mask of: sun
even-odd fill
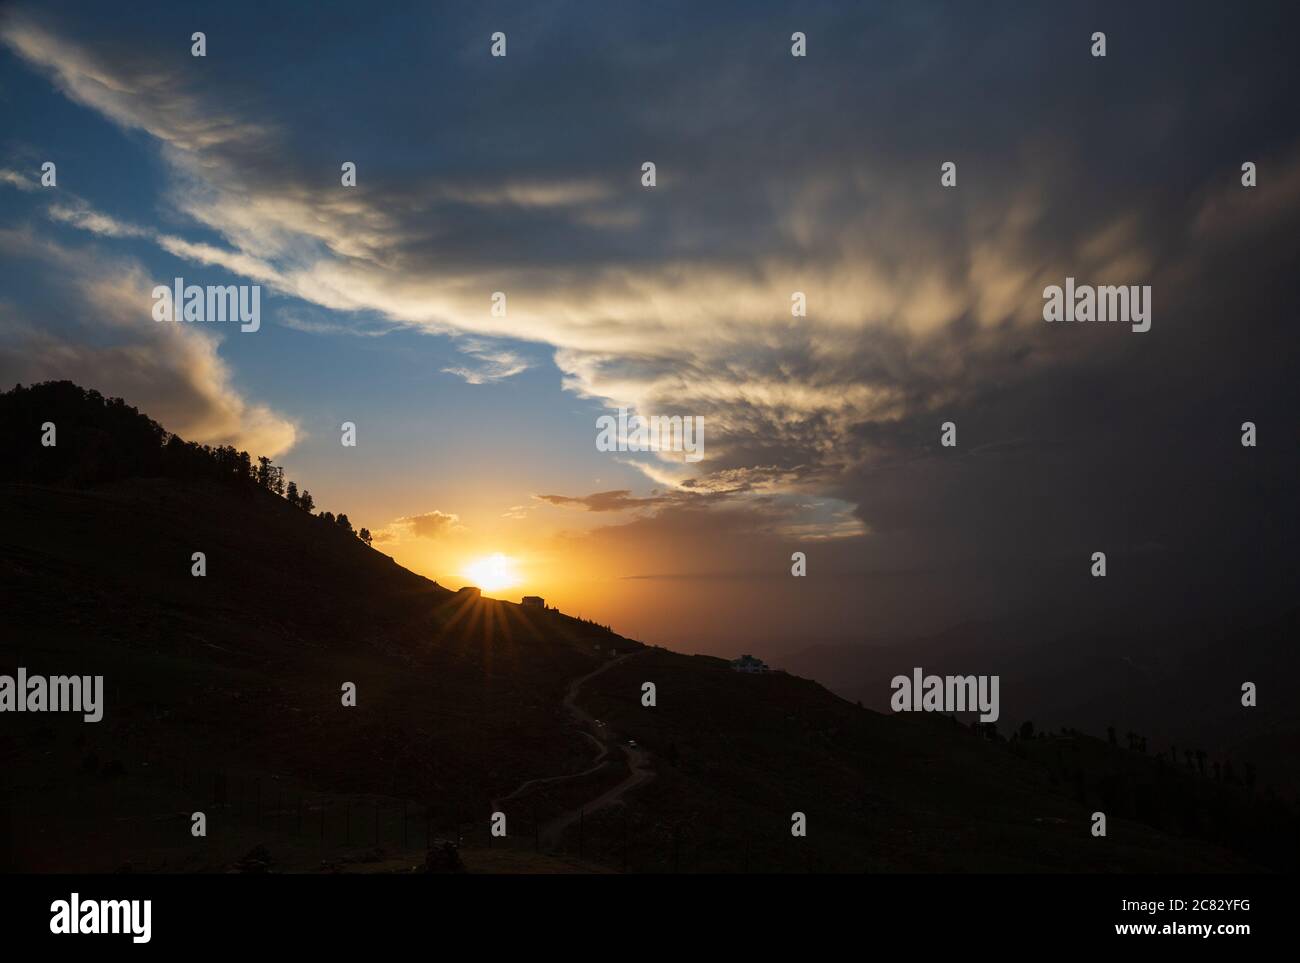
[[[518,584],[520,580],[515,568],[515,560],[501,553],[498,553],[475,560],[466,566],[463,574],[472,580],[473,584],[485,591],[497,591]]]

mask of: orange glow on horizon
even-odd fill
[[[474,560],[464,567],[463,574],[474,585],[486,592],[498,591],[518,585],[521,580],[516,569],[516,561],[500,552]]]

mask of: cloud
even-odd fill
[[[435,510],[421,514],[397,518],[384,528],[375,533],[374,540],[386,542],[415,538],[436,539],[450,532],[463,530],[458,515]]]
[[[498,184],[487,183],[480,185],[447,186],[440,195],[446,199],[470,205],[489,207],[507,205],[527,208],[570,207],[610,198],[615,193],[610,185],[596,181],[539,181],[530,182],[506,182]]]
[[[293,447],[298,431],[296,424],[265,405],[248,400],[234,387],[231,373],[218,354],[217,342],[195,327],[156,323],[150,319],[152,283],[137,263],[124,258],[102,258],[92,249],[68,248],[21,231],[0,229],[0,250],[16,262],[21,257],[50,279],[50,289],[60,293],[45,314],[26,318],[14,305],[0,305],[0,380],[10,383],[68,378],[109,396],[120,396],[186,439],[214,445],[229,444],[273,458]]]
[[[162,248],[177,257],[202,264],[220,267],[253,280],[283,287],[282,279],[274,267],[259,259],[240,252],[224,250],[209,244],[195,243],[167,235],[157,235],[157,241]]]
[[[55,220],[101,236],[119,238],[152,236],[152,231],[126,223],[92,209],[83,201],[77,200],[70,203],[52,204],[48,210],[49,216]]]
[[[186,90],[185,79],[178,72],[159,68],[151,58],[143,57],[124,44],[113,45],[105,37],[100,45],[84,45],[59,35],[23,11],[10,11],[0,30],[0,38],[22,58],[45,69],[56,86],[72,100],[97,111],[124,127],[142,130],[182,150],[191,151],[251,144],[265,136],[264,128],[239,121]]]
[[[575,497],[550,494],[546,495],[534,495],[537,499],[556,506],[580,508],[592,512],[609,512],[656,507],[666,504],[670,499],[665,496],[634,497],[630,490],[615,490]]]
[[[276,316],[276,321],[285,327],[305,333],[328,335],[347,335],[361,337],[381,337],[396,329],[390,324],[379,324],[372,327],[364,327],[359,323],[345,323],[337,321],[307,319],[292,310],[280,310]]]
[[[16,171],[9,169],[0,169],[0,183],[7,184],[25,192],[30,192],[38,190],[38,186],[35,181]]]
[[[479,339],[468,339],[457,344],[461,353],[474,360],[474,365],[449,366],[442,369],[444,373],[454,374],[471,384],[485,384],[497,382],[521,373],[529,368],[529,363],[516,352],[495,346]]]
[[[685,518],[685,525],[697,527],[702,531],[714,531],[720,528],[778,539],[793,543],[853,538],[867,534],[868,529],[853,513],[854,505],[832,499],[802,498],[785,494],[759,494],[752,490],[741,494],[739,488],[714,492],[665,491],[642,497],[635,496],[630,490],[614,490],[582,496],[534,495],[535,499],[559,507],[598,513],[634,512],[634,523],[616,523],[609,528],[633,532],[642,530],[636,522],[645,522],[658,530],[671,528]],[[701,557],[717,554],[710,548]]]

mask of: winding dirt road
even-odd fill
[[[493,801],[493,809],[499,811],[502,804],[523,795],[536,786],[579,778],[594,773],[603,767],[612,748],[617,747],[625,753],[630,772],[627,778],[595,798],[557,817],[541,829],[540,834],[543,845],[553,847],[562,836],[564,831],[584,814],[591,814],[616,803],[630,790],[654,779],[654,771],[650,766],[648,753],[641,749],[618,743],[617,737],[606,727],[598,727],[594,718],[577,704],[577,698],[583,684],[613,667],[633,657],[643,650],[636,650],[603,663],[593,671],[570,681],[561,704],[578,725],[580,730],[599,750],[591,766],[579,772],[527,780],[509,794]]]

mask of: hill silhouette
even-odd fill
[[[103,674],[107,704],[100,724],[56,714],[11,714],[0,731],[7,858],[15,868],[38,871],[409,871],[451,839],[470,871],[1145,870],[1245,870],[1292,865],[1295,811],[1242,786],[1216,786],[1074,733],[1008,743],[944,717],[878,715],[795,675],[739,675],[723,661],[652,648],[560,613],[454,592],[405,569],[340,526],[291,503],[244,453],[186,443],[123,403],[62,381],[0,394],[0,424],[9,458],[0,472],[0,580],[7,600],[0,672]],[[1188,818],[1172,825],[1148,804],[1167,786],[1192,803]],[[1089,816],[1097,807],[1109,810],[1108,838],[1091,837]],[[488,834],[494,799],[508,818],[505,839]],[[807,814],[808,837],[790,836],[793,812]],[[658,705],[640,705],[645,680],[657,683]],[[189,833],[196,810],[208,817],[208,837]],[[40,445],[45,422],[57,425],[57,445]],[[193,552],[205,553],[206,576],[191,575]],[[355,708],[340,701],[345,682],[356,687]],[[1274,844],[1259,846],[1248,825]]]
[[[1203,751],[1209,766],[1231,767],[1244,781],[1246,772],[1255,772],[1260,789],[1297,801],[1300,794],[1300,705],[1281,695],[1244,710],[1238,697],[1241,680],[1295,679],[1300,663],[1293,641],[1300,624],[1300,608],[1275,614],[1238,616],[1213,620],[1181,617],[1175,610],[1153,624],[1105,619],[1020,618],[965,624],[935,636],[872,643],[809,645],[779,657],[779,663],[795,672],[830,681],[836,694],[887,711],[890,677],[905,666],[963,666],[977,653],[979,664],[1000,675],[1004,689],[1020,695],[1005,707],[1000,726],[1009,732],[1028,720],[1053,731],[1064,725],[1101,735],[1114,726],[1126,747],[1129,731],[1144,741],[1151,757],[1177,750]]]

